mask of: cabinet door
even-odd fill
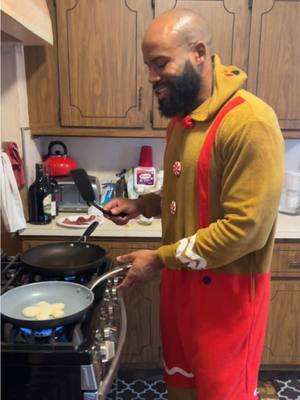
[[[132,0],[60,0],[56,2],[57,12],[59,69],[62,126],[103,127],[143,127],[145,123],[145,99],[149,90],[141,49],[141,41],[144,30],[152,18],[151,11],[151,5],[148,1]]]
[[[254,0],[251,25],[251,31],[248,76],[248,89],[267,102],[275,110],[282,129],[300,129],[300,48],[299,44],[300,32],[300,0]]]
[[[300,364],[300,281],[296,279],[294,280],[272,280],[272,290],[268,325],[262,361],[262,365],[287,365],[291,366]]]
[[[274,248],[272,262],[272,277],[282,277],[284,278],[289,277],[296,277],[300,279],[300,240],[289,241],[283,240],[285,241],[276,241]]]
[[[201,14],[207,21],[211,29],[213,38],[214,53],[218,54],[221,58],[222,63],[229,65],[235,65],[247,72],[249,39],[250,29],[250,20],[251,14],[246,0],[177,0],[156,0],[155,5],[155,14],[156,16],[167,10],[178,7],[190,9]],[[161,117],[158,109],[157,100],[153,94],[153,128],[166,128],[168,120]]]

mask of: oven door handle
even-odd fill
[[[125,264],[118,267],[114,268],[108,272],[102,275],[97,279],[93,281],[89,287],[92,290],[97,286],[104,281],[114,277],[118,275],[124,275],[124,271],[126,274],[126,271],[132,267],[132,264]]]

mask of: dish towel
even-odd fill
[[[1,210],[4,224],[8,232],[16,232],[22,230],[26,228],[26,223],[24,215],[22,203],[16,180],[9,157],[6,153],[2,151],[1,154],[1,178],[0,182],[1,198]]]
[[[2,145],[5,152],[8,156],[15,176],[17,185],[19,189],[23,188],[25,184],[25,175],[24,164],[22,159],[20,156],[18,146],[15,142],[4,142]]]

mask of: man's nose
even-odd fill
[[[149,82],[152,84],[153,84],[159,81],[160,80],[160,76],[156,71],[155,69],[149,69],[148,78]]]

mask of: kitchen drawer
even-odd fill
[[[295,241],[279,241],[275,243],[272,261],[272,275],[274,276],[278,275],[279,276],[291,276],[295,277],[300,276],[300,241],[299,240]]]

